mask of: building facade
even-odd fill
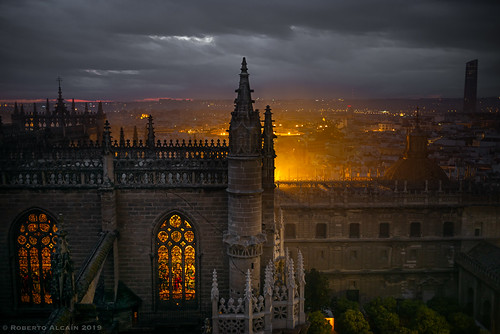
[[[368,181],[308,182],[279,182],[277,194],[280,219],[284,228],[285,247],[293,254],[301,252],[307,269],[315,268],[328,276],[334,297],[346,297],[363,303],[380,296],[429,300],[434,297],[457,297],[462,305],[480,322],[493,333],[500,333],[500,313],[499,302],[500,265],[495,254],[500,253],[500,192],[497,185],[464,180],[451,182],[440,168],[427,157],[427,138],[417,122],[415,128],[408,133],[406,147],[403,157],[387,170],[384,177]]]
[[[102,108],[95,114],[76,114],[66,110],[60,87],[58,102],[53,112],[42,115],[15,111],[11,128],[2,132],[0,202],[2,213],[0,263],[0,302],[1,312],[7,322],[78,326],[87,323],[120,331],[134,326],[148,330],[174,324],[200,325],[207,318],[215,332],[268,333],[277,328],[295,328],[305,322],[303,311],[303,270],[301,260],[294,267],[293,260],[286,256],[274,217],[274,156],[271,109],[267,106],[263,127],[258,110],[254,110],[246,63],[243,58],[237,97],[229,128],[229,141],[160,141],[155,138],[153,119],[149,118],[147,140],[126,140],[122,134],[114,141],[108,121],[99,126],[103,117]],[[282,304],[273,309],[273,302]]]

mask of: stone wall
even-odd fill
[[[12,249],[14,239],[10,241],[11,231],[11,226],[15,223],[18,216],[29,209],[38,208],[45,211],[58,221],[58,226],[61,213],[64,221],[64,228],[68,234],[67,239],[69,243],[75,270],[77,271],[93,248],[98,239],[101,228],[101,203],[99,191],[81,190],[39,190],[35,191],[16,189],[4,189],[0,194],[0,211],[2,215],[0,226],[0,286],[0,307],[3,312],[10,312],[14,304],[14,289],[13,275],[14,255]]]
[[[191,190],[174,189],[170,190],[121,190],[117,192],[117,215],[118,229],[120,233],[118,247],[120,266],[120,279],[143,300],[142,308],[143,312],[155,312],[154,282],[153,275],[154,231],[158,224],[162,223],[168,214],[175,212],[184,215],[192,224],[195,231],[197,240],[198,282],[198,295],[201,299],[201,312],[209,312],[211,305],[210,296],[211,282],[210,278],[215,268],[220,274],[220,279],[225,283],[220,286],[228,287],[228,261],[222,239],[223,231],[227,229],[227,196],[225,189],[215,190],[195,189]]]
[[[498,202],[491,200],[491,194],[474,195],[458,189],[454,192],[430,193],[402,193],[385,188],[375,191],[376,183],[372,182],[358,191],[353,189],[355,183],[335,184],[317,182],[282,186],[277,193],[279,209],[284,227],[285,245],[293,256],[299,250],[303,253],[305,269],[315,268],[329,275],[333,295],[339,297],[345,296],[348,290],[358,290],[360,302],[365,302],[377,296],[430,299],[435,295],[455,295],[458,290],[458,277],[455,262],[457,255],[483,240],[499,244],[500,236],[498,220],[500,219]],[[380,224],[388,224],[388,235],[381,235]],[[418,223],[419,231],[412,231],[412,223]],[[357,224],[355,231],[351,231],[351,224]],[[451,231],[446,232],[445,224],[451,227]]]
[[[211,303],[210,298],[211,280],[212,270],[217,269],[222,288],[228,287],[228,261],[222,239],[223,232],[227,227],[227,194],[225,189],[192,189],[140,189],[106,190],[92,189],[38,190],[4,189],[0,194],[0,209],[3,217],[0,226],[1,241],[0,246],[0,304],[3,312],[10,312],[14,302],[13,283],[13,254],[10,248],[9,231],[18,216],[25,211],[32,208],[41,208],[57,219],[62,214],[76,274],[95,245],[102,230],[111,230],[115,226],[119,232],[118,243],[118,258],[119,278],[135,293],[142,299],[142,307],[140,311],[149,312],[154,311],[153,261],[151,256],[154,252],[153,239],[153,230],[169,212],[177,212],[186,216],[191,222],[196,233],[198,261],[198,295],[202,312],[210,312]],[[111,253],[104,271],[104,280],[108,290],[113,281],[113,261]]]

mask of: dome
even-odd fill
[[[384,175],[384,179],[391,180],[395,180],[412,182],[421,181],[440,181],[447,182],[448,178],[443,170],[435,163],[428,158],[409,158],[403,157],[386,170]]]
[[[418,126],[407,135],[407,141],[404,156],[397,161],[390,167],[386,171],[383,179],[397,181],[406,181],[410,184],[414,184],[418,183],[423,184],[426,180],[430,185],[437,184],[441,181],[444,183],[448,182],[448,178],[445,172],[434,162],[428,158],[427,145],[427,138],[425,134]]]

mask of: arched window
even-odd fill
[[[15,270],[17,289],[18,302],[20,306],[30,306],[41,307],[52,304],[50,289],[52,274],[51,260],[56,248],[56,237],[57,228],[54,220],[45,213],[38,209],[34,209],[22,215],[18,221],[14,224],[15,260]]]
[[[161,224],[155,235],[156,253],[157,296],[160,307],[175,308],[194,306],[196,305],[196,278],[197,274],[196,247],[196,238],[195,233],[189,221],[178,214],[172,214],[165,219]]]

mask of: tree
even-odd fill
[[[305,309],[309,311],[315,311],[320,310],[328,305],[330,300],[330,290],[328,287],[328,279],[325,274],[321,273],[315,269],[313,267],[310,271],[306,272],[305,277],[306,282],[305,289]]]
[[[395,313],[389,311],[381,302],[380,298],[377,299],[364,306],[367,313],[371,327],[374,333],[381,334],[398,334],[400,331],[400,325],[399,316]],[[392,309],[391,305],[388,307]]]
[[[425,305],[422,301],[418,300],[407,299],[402,301],[399,304],[399,308],[398,313],[400,317],[400,324],[406,327],[410,327],[410,324],[412,320],[415,316],[417,312],[420,307],[425,307]]]
[[[475,323],[474,319],[470,316],[464,313],[460,312],[455,312],[457,313],[449,314],[448,321],[451,326],[451,334],[480,334],[480,329]]]
[[[359,310],[359,304],[344,297],[338,299],[335,303],[333,308],[334,310],[334,315],[338,317],[339,316],[343,313],[350,309],[353,310]]]
[[[451,298],[439,297],[435,297],[427,302],[428,307],[432,309],[442,315],[448,319],[451,314],[456,313],[462,311],[457,299]]]
[[[416,315],[412,323],[411,329],[417,330],[419,334],[450,334],[449,325],[443,316],[438,314],[438,313],[424,305],[418,308]]]
[[[336,328],[340,334],[372,334],[369,323],[366,321],[362,313],[358,310],[349,309],[344,313],[342,314],[336,322]]]
[[[332,326],[326,321],[324,316],[322,312],[320,311],[316,311],[309,314],[308,319],[310,325],[308,329],[307,334],[331,334],[332,332]]]

